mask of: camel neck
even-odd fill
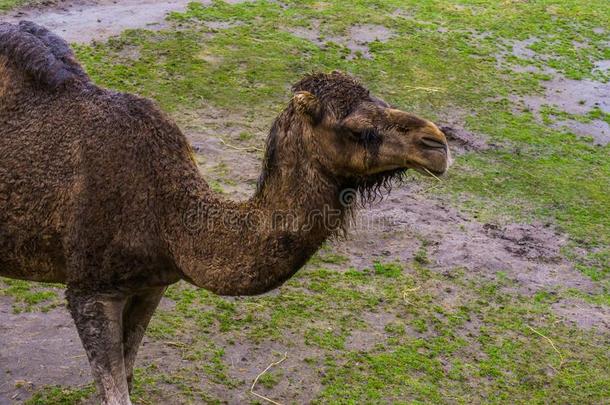
[[[187,280],[198,286],[223,295],[251,295],[263,293],[279,286],[303,266],[328,237],[342,230],[346,211],[339,201],[340,189],[329,181],[320,181],[320,177],[313,176],[297,171],[287,171],[270,176],[250,200],[241,203],[224,200],[212,194],[207,186],[190,195],[187,204],[178,221],[183,223],[177,227],[186,231],[173,239],[171,248],[175,261]]]

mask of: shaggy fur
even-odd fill
[[[144,331],[166,287],[182,279],[222,295],[259,294],[276,287],[292,276],[327,239],[343,228],[352,205],[341,198],[346,190],[360,190],[367,200],[374,198],[382,187],[408,167],[427,167],[439,173],[447,169],[446,139],[433,124],[391,108],[373,96],[353,78],[340,73],[310,75],[294,86],[295,97],[272,125],[258,189],[252,199],[237,203],[223,200],[213,193],[200,175],[187,140],[174,123],[151,102],[135,96],[100,89],[89,80],[65,42],[42,27],[27,22],[16,25],[0,24],[0,275],[19,279],[66,283],[68,304],[91,364],[96,385],[106,404],[128,404],[133,365]],[[438,140],[431,149],[420,144],[421,136]]]
[[[18,26],[6,23],[0,23],[0,54],[6,57],[16,69],[20,70],[31,76],[34,83],[52,90],[76,82],[88,82],[88,78],[75,59],[73,53],[65,42],[45,29],[29,21],[21,21]]]

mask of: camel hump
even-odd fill
[[[67,43],[62,39],[45,28],[30,21],[22,21],[17,25],[6,23],[0,23],[0,56],[4,56],[13,67],[26,73],[33,81],[42,86],[53,90],[74,83],[84,83],[89,82],[89,78],[75,58],[74,54]]]

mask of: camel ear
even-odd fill
[[[313,123],[317,123],[322,117],[322,108],[321,104],[314,94],[306,91],[298,91],[293,97],[292,102],[297,112],[305,117],[309,118]]]

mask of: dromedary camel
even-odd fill
[[[328,237],[343,230],[351,208],[352,189],[365,198],[376,194],[381,186],[410,168],[440,174],[446,171],[449,155],[445,136],[433,123],[390,107],[349,76],[338,72],[308,75],[294,86],[294,97],[272,125],[257,191],[249,201],[231,203],[214,194],[199,172],[189,142],[173,122],[148,100],[99,88],[91,82],[64,41],[43,28],[27,21],[16,25],[0,24],[0,275],[13,278],[67,284],[66,299],[92,368],[93,376],[105,404],[130,404],[129,392],[136,353],[150,319],[167,285],[183,280],[221,295],[248,295],[264,293],[280,285],[304,265]]]

